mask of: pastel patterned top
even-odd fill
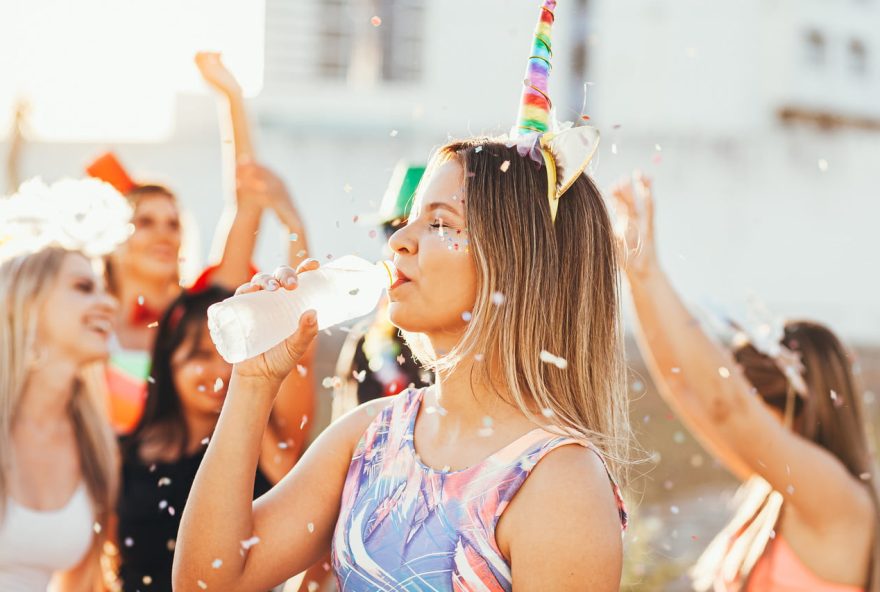
[[[511,591],[511,568],[500,551],[494,535],[498,520],[535,465],[549,452],[562,446],[583,443],[572,438],[555,435],[541,429],[531,431],[482,461],[466,469],[455,471],[438,471],[422,464],[415,451],[412,435],[425,389],[411,389],[402,393],[374,419],[356,447],[345,482],[340,512],[332,541],[332,560],[340,591],[346,592],[373,591]],[[626,514],[619,490],[612,482],[622,525],[626,528]]]

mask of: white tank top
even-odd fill
[[[77,565],[84,557],[92,544],[94,517],[93,511],[85,484],[81,483],[65,506],[57,510],[38,511],[22,506],[8,496],[5,516],[0,523],[0,589],[4,592],[45,592],[54,573],[67,570]]]

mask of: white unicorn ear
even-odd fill
[[[556,171],[556,186],[555,199],[559,199],[586,169],[596,152],[600,138],[599,130],[589,126],[573,127],[557,133],[545,133],[541,138],[542,147],[550,151],[554,160]]]

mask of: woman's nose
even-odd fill
[[[411,225],[404,225],[394,232],[389,238],[388,245],[392,252],[396,254],[414,254],[417,250],[417,242],[413,235],[413,229]]]

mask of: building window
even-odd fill
[[[351,83],[361,85],[405,83],[419,81],[423,73],[426,0],[266,0],[266,55],[265,74],[267,87],[301,85],[305,81]]]
[[[849,61],[852,72],[860,76],[867,74],[868,64],[867,50],[865,44],[860,40],[855,38],[850,40],[849,47]]]
[[[826,59],[826,40],[823,34],[817,30],[813,29],[808,31],[805,36],[805,55],[807,63],[813,66],[824,66]]]
[[[424,0],[325,0],[320,23],[320,77],[329,80],[346,80],[359,83],[392,82],[410,82],[420,80],[422,69]]]

